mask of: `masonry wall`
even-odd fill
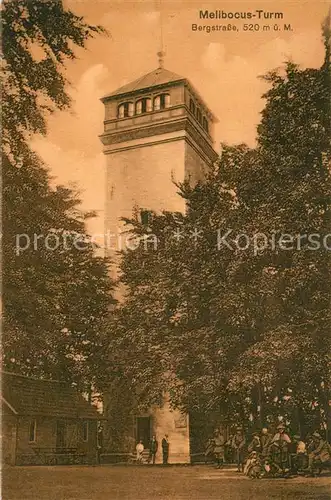
[[[25,463],[27,459],[22,457],[30,456],[35,457],[34,449],[39,448],[56,448],[57,422],[58,419],[50,417],[36,417],[36,439],[33,443],[29,441],[29,429],[31,420],[35,419],[32,417],[17,417],[16,455],[18,463]],[[94,459],[96,454],[97,444],[97,421],[93,420],[86,420],[89,424],[88,440],[83,442],[83,420],[77,420],[65,419],[65,437],[64,448],[77,448],[78,452],[87,453],[85,454]]]
[[[162,408],[154,408],[151,412],[153,433],[156,435],[159,443],[158,453],[156,457],[156,463],[162,463],[162,439],[167,433],[169,442],[169,463],[190,463],[190,451],[189,428],[189,416],[177,410],[171,410],[168,402],[166,399]]]
[[[95,420],[89,420],[89,426],[88,439],[85,443],[82,438],[82,435],[80,435],[78,445],[78,451],[81,451],[86,453],[91,459],[92,460],[93,459],[96,452],[97,446],[97,421]]]
[[[118,220],[122,217],[131,218],[134,206],[144,209],[159,211],[164,210],[183,211],[184,207],[183,200],[176,194],[177,188],[172,181],[183,181],[184,177],[185,149],[185,142],[184,138],[171,142],[143,145],[115,152],[106,156],[107,162],[106,207],[106,229],[115,232],[121,225]],[[125,144],[120,145],[125,149]]]
[[[35,417],[18,417],[17,434],[17,455],[24,454],[34,454],[33,449],[39,447],[55,447],[56,443],[56,420],[49,418],[36,418],[36,442],[29,442],[29,431],[30,423]]]
[[[194,186],[198,182],[200,182],[204,180],[208,171],[209,167],[208,166],[195,147],[190,143],[186,141],[185,150],[185,177],[190,180],[191,185]]]
[[[120,400],[117,405],[116,409],[114,404],[112,410],[109,406],[107,413],[108,421],[104,423],[104,440],[103,453],[111,457],[116,455],[118,461],[127,461],[130,454],[135,454],[135,447],[140,437],[137,433],[137,428],[136,417],[151,417],[150,438],[154,434],[158,440],[159,446],[156,458],[156,463],[162,463],[162,439],[167,433],[170,444],[169,455],[169,463],[190,463],[190,447],[189,424],[189,416],[177,410],[171,410],[166,397],[162,407],[153,407],[143,413],[137,413],[134,417],[131,412],[124,412]],[[113,400],[114,393],[110,393],[109,400]]]
[[[9,465],[14,465],[16,458],[16,440],[17,420],[16,416],[3,411],[2,416],[2,462]],[[4,410],[4,407],[1,408]]]
[[[174,182],[182,182],[186,179],[190,179],[192,185],[204,179],[208,166],[198,151],[199,146],[193,146],[194,140],[188,136],[185,130],[135,140],[134,133],[131,141],[105,146],[107,165],[105,231],[114,235],[112,240],[105,241],[109,248],[108,254],[118,263],[114,250],[122,250],[125,243],[123,238],[119,238],[119,234],[123,229],[123,225],[120,221],[120,217],[132,218],[134,208],[159,212],[163,210],[185,212],[185,202],[178,194],[178,189]],[[171,409],[166,397],[162,408],[151,408],[148,413],[151,418],[152,433],[156,434],[159,444],[157,462],[162,463],[162,451],[161,442],[164,435],[168,433],[170,444],[169,463],[190,463],[189,417]],[[105,422],[104,441],[106,453],[134,452],[137,439],[135,425],[129,413],[125,413],[125,403],[117,399],[116,388],[105,397],[109,421]],[[112,104],[107,111],[109,118],[114,117],[115,109]],[[153,116],[147,114],[139,120],[150,121]],[[125,290],[120,288],[117,299],[123,298]],[[110,126],[120,128],[119,121]],[[115,272],[112,277],[116,278],[116,266],[112,266]],[[183,99],[183,95],[178,93],[178,99]]]

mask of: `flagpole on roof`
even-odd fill
[[[162,0],[157,0],[157,7],[159,12],[160,34],[160,49],[157,53],[158,58],[158,62],[159,68],[163,68],[164,66],[164,59],[165,53],[164,49],[163,30],[162,6],[161,1]]]

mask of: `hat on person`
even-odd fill
[[[314,437],[321,439],[322,438],[320,434],[316,431],[311,435]]]
[[[297,434],[293,436],[293,439],[298,440],[302,439],[301,438],[301,436]]]

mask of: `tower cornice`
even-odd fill
[[[197,127],[195,122],[189,115],[172,120],[168,122],[151,123],[126,130],[115,130],[110,133],[106,132],[99,137],[105,147],[104,151],[105,155],[113,151],[107,151],[107,146],[118,145],[121,150],[134,147],[129,145],[130,142],[140,139],[155,137],[175,132],[185,131],[187,139],[193,141],[209,160],[209,163],[213,163],[217,159],[218,155],[213,148],[210,139],[205,136]],[[140,142],[139,147],[144,146]]]

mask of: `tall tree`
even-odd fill
[[[224,146],[221,158],[205,183],[192,189],[185,184],[179,188],[187,203],[186,214],[152,214],[147,227],[137,221],[131,221],[136,237],[141,239],[139,248],[124,253],[122,271],[129,295],[120,313],[119,334],[116,341],[123,358],[117,358],[141,401],[153,402],[166,386],[170,390],[172,404],[188,409],[211,410],[219,407],[232,418],[253,419],[257,424],[282,414],[304,426],[325,421],[329,408],[330,346],[328,328],[330,313],[330,254],[327,236],[330,231],[331,186],[330,169],[330,64],[327,48],[325,61],[321,68],[303,70],[292,63],[286,63],[283,73],[271,72],[267,77],[270,87],[264,97],[266,102],[258,132],[258,146],[254,151],[242,145],[235,147]],[[151,235],[157,236],[158,246],[154,251]],[[147,252],[145,238],[151,239]],[[232,231],[224,241],[228,228]]]
[[[108,261],[95,255],[95,246],[86,232],[85,219],[92,215],[80,211],[78,195],[64,186],[51,187],[47,168],[28,145],[31,133],[46,133],[47,113],[70,106],[70,100],[67,91],[67,82],[63,73],[65,61],[75,59],[74,46],[84,47],[88,39],[104,30],[85,23],[84,19],[63,8],[62,1],[22,0],[18,2],[5,1],[2,14],[3,26],[4,72],[3,99],[3,231],[3,258],[4,320],[3,343],[4,368],[32,375],[50,376],[76,382],[82,387],[95,381],[98,371],[98,357],[103,348],[102,324],[113,300],[111,294],[113,284],[108,275]]]
[[[300,413],[300,409],[313,410],[317,420],[328,420],[330,425],[329,391],[330,369],[330,347],[328,325],[331,318],[329,288],[331,266],[329,237],[331,217],[330,136],[330,103],[331,95],[329,54],[327,49],[325,60],[321,68],[302,70],[292,63],[287,63],[284,76],[273,72],[267,76],[272,88],[265,94],[266,104],[259,129],[259,149],[260,161],[255,171],[251,171],[252,176],[247,196],[247,201],[260,232],[274,236],[279,243],[276,249],[263,252],[260,259],[263,264],[267,255],[269,263],[267,270],[274,288],[271,292],[277,311],[276,324],[281,327],[276,331],[266,323],[266,334],[261,344],[254,346],[259,362],[251,351],[247,353],[248,366],[243,362],[244,371],[259,366],[260,382],[273,380],[274,388],[272,395],[279,401],[284,399]],[[265,363],[268,351],[275,356],[271,364]],[[265,359],[261,359],[263,350]],[[302,418],[301,425],[306,425]]]
[[[63,110],[70,106],[70,98],[67,92],[67,80],[64,73],[66,61],[75,59],[74,46],[84,48],[88,39],[105,31],[101,27],[87,24],[83,18],[64,8],[62,0],[22,0],[16,1],[4,0],[2,12],[2,38],[4,63],[3,68],[3,83],[2,90],[3,100],[2,115],[3,137],[3,146],[12,161],[22,160],[27,148],[27,139],[30,133],[46,133],[46,116],[58,109]]]

